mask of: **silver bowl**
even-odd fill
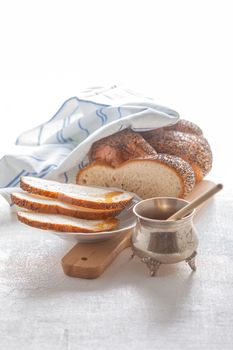
[[[157,197],[155,198],[143,200],[134,206],[133,211],[137,218],[137,224],[133,234],[131,243],[133,251],[133,255],[139,256],[144,263],[146,263],[152,276],[156,273],[161,264],[170,264],[177,263],[181,261],[186,261],[193,270],[196,270],[195,259],[198,242],[197,233],[193,223],[194,209],[190,214],[179,220],[175,221],[166,221],[167,218],[189,203],[188,201],[181,199],[169,197]]]

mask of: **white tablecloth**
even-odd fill
[[[41,349],[45,350],[84,349],[104,350],[109,349],[158,349],[162,350],[179,349],[218,349],[225,350],[232,349],[233,337],[233,221],[232,215],[233,209],[232,198],[233,190],[228,187],[216,196],[198,216],[196,225],[199,232],[200,245],[198,250],[197,271],[193,273],[185,263],[161,267],[157,277],[149,277],[146,268],[137,258],[130,260],[130,249],[125,250],[101,277],[95,280],[82,280],[64,276],[59,260],[75,244],[60,239],[43,231],[35,231],[14,221],[9,226],[8,219],[8,208],[3,201],[0,206],[1,214],[6,218],[1,226],[0,245],[0,349]]]
[[[233,30],[232,11],[232,1],[106,1],[2,1],[0,14],[1,44],[0,67],[0,157],[11,152],[10,148],[18,134],[49,119],[64,100],[74,95],[86,86],[94,84],[122,83],[148,96],[153,96],[157,103],[169,106],[178,111],[181,117],[199,124],[213,149],[214,167],[209,178],[224,183],[225,187],[200,217],[197,225],[200,242],[198,260],[198,270],[193,274],[184,263],[169,267],[162,266],[156,279],[148,277],[146,267],[136,259],[129,262],[129,250],[124,251],[100,278],[92,281],[73,279],[63,275],[59,261],[72,245],[44,232],[37,232],[21,225],[0,223],[0,350],[100,350],[112,349],[172,350],[181,349],[228,350],[233,348],[233,219],[232,152],[233,148],[232,125],[232,97],[233,65],[232,34]],[[6,222],[7,211],[0,204],[0,214]]]

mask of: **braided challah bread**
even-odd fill
[[[181,120],[174,125],[145,132],[140,133],[136,133],[130,129],[123,130],[113,135],[104,138],[94,143],[89,153],[90,165],[79,171],[77,175],[77,183],[81,184],[101,186],[119,187],[125,190],[134,192],[143,198],[147,198],[155,196],[164,196],[183,197],[192,190],[196,182],[201,181],[204,176],[209,172],[212,166],[212,153],[209,145],[207,141],[203,136],[202,130],[193,123],[185,120]]]

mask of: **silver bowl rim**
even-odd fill
[[[196,211],[196,209],[193,209],[192,212],[181,219],[179,219],[175,221],[171,221],[155,219],[152,219],[141,215],[136,212],[136,208],[141,204],[150,201],[160,199],[170,199],[185,202],[188,204],[191,202],[189,200],[173,197],[151,197],[153,198],[149,198],[142,200],[134,205],[133,210],[133,212],[136,217],[146,221],[157,223],[166,224],[171,224],[172,222],[176,223],[180,223],[188,220],[191,218],[192,218]]]

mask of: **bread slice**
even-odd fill
[[[52,214],[59,214],[83,219],[92,220],[104,219],[109,217],[113,217],[119,214],[123,209],[94,209],[78,206],[71,205],[57,200],[37,195],[26,193],[13,193],[11,196],[13,203],[19,207],[38,212]]]
[[[88,220],[80,219],[59,215],[47,214],[23,211],[19,211],[17,214],[19,221],[30,226],[41,229],[48,230],[52,230],[66,232],[83,232],[87,233],[96,232],[109,231],[117,227],[118,221],[116,218],[109,218],[105,220]]]
[[[126,192],[120,191],[113,191],[106,189],[95,187],[82,186],[74,184],[65,184],[54,181],[48,180],[32,177],[21,177],[20,186],[22,189],[30,193],[37,194],[48,197],[56,199],[60,201],[79,206],[92,208],[97,209],[122,209],[133,199],[133,195]]]
[[[182,198],[193,189],[195,182],[195,175],[190,165],[185,161],[178,157],[161,154],[152,159],[138,159],[126,161],[116,168],[114,168],[106,164],[100,163],[93,163],[79,171],[77,175],[77,183],[81,184],[105,186],[112,186],[121,188],[127,191],[131,191],[135,193],[143,199],[148,198],[161,196],[178,197]]]

